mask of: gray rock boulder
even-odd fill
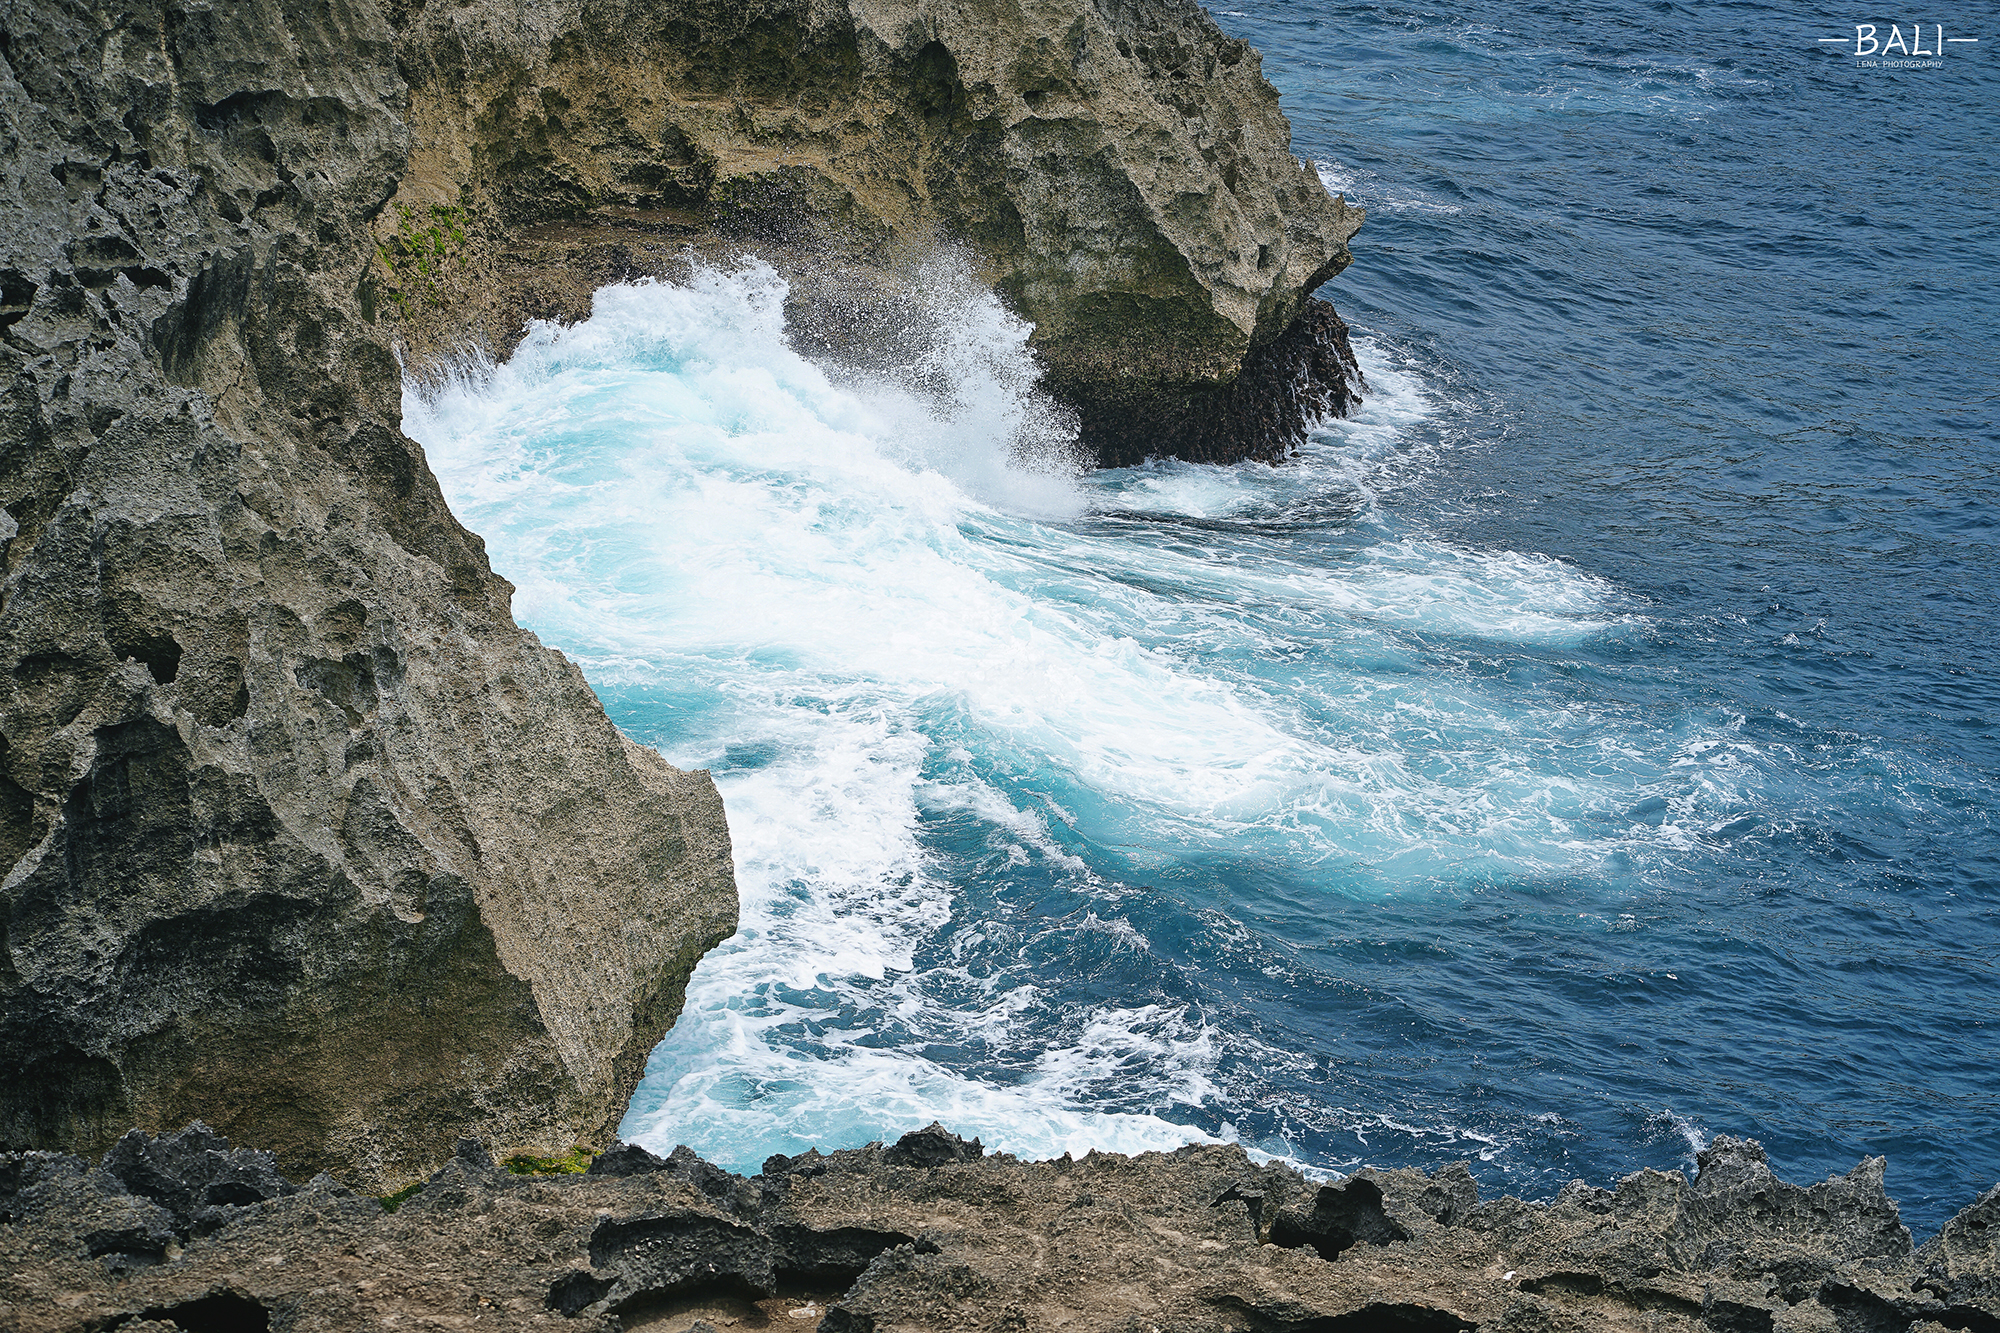
[[[2000,1185],[1994,1187],[1958,1214],[1916,1253],[1923,1272],[1917,1284],[1953,1308],[1968,1306],[1986,1310],[2000,1309]]]

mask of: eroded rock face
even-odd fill
[[[375,219],[408,167],[407,101],[387,20],[368,0],[97,8],[40,0],[0,5],[0,137],[7,149],[0,203],[0,536],[0,869],[0,1143],[97,1153],[133,1126],[172,1130],[195,1118],[271,1150],[292,1174],[334,1169],[352,1185],[385,1190],[436,1168],[461,1133],[547,1152],[609,1136],[701,953],[734,929],[735,901],[722,808],[707,775],[678,772],[616,733],[575,667],[516,626],[480,543],[451,517],[419,449],[399,432],[400,373],[384,326],[367,322],[361,297]]]
[[[1892,1332],[2000,1328],[1987,1195],[1914,1255],[1874,1158],[1845,1177],[1802,1188],[1772,1178],[1756,1144],[1718,1139],[1692,1185],[1678,1172],[1640,1172],[1607,1191],[1576,1185],[1553,1203],[1481,1202],[1467,1169],[1369,1171],[1320,1187],[1229,1146],[1036,1163],[989,1155],[933,1126],[888,1148],[773,1158],[755,1178],[728,1175],[680,1148],[666,1158],[622,1147],[584,1177],[510,1177],[471,1141],[393,1216],[325,1180],[236,1205],[204,1235],[130,1184],[115,1160],[100,1168],[48,1154],[0,1158],[0,1303],[14,1301],[22,1333],[106,1327],[134,1315],[197,1328],[196,1301],[226,1302],[237,1327],[346,1328],[476,1315],[482,1327],[706,1333],[734,1326],[873,1331],[1090,1329],[1135,1333],[1400,1333],[1789,1330]]]
[[[1252,48],[1223,34],[1192,0],[767,0],[751,5],[705,0],[420,0],[397,8],[397,50],[412,82],[413,169],[382,223],[384,305],[420,353],[449,353],[473,327],[504,353],[526,316],[579,319],[596,284],[642,274],[671,274],[686,250],[753,249],[794,280],[803,301],[833,267],[890,266],[936,239],[970,248],[984,278],[1030,320],[1049,386],[1077,411],[1084,441],[1106,465],[1163,453],[1210,461],[1281,457],[1315,416],[1345,410],[1358,383],[1339,320],[1310,294],[1350,261],[1346,242],[1362,221],[1291,154],[1289,128]]]

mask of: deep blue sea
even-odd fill
[[[1286,467],[1162,464],[1077,478],[1036,458],[1061,419],[1039,398],[1024,327],[944,258],[925,277],[951,338],[902,381],[816,367],[786,345],[780,281],[760,266],[602,291],[590,322],[536,332],[509,363],[407,404],[455,507],[518,586],[517,616],[581,663],[617,722],[679,764],[712,769],[728,803],[743,902],[742,932],[706,959],[629,1112],[626,1136],[753,1171],[768,1154],[886,1139],[932,1120],[1027,1157],[1227,1139],[1316,1172],[1469,1160],[1487,1192],[1545,1198],[1566,1182],[1682,1165],[1714,1133],[1756,1136],[1791,1179],[1812,1180],[1886,1153],[1890,1187],[1920,1235],[2000,1178],[2000,20],[1988,11],[1477,1],[1450,7],[1235,0],[1216,20],[1256,44],[1293,120],[1296,152],[1370,216],[1329,296],[1352,325],[1371,391],[1358,417],[1326,424]],[[1910,69],[1856,62],[1855,25],[1917,22],[1957,41]]]

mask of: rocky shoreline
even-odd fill
[[[401,376],[470,346],[504,353],[525,317],[579,318],[599,284],[757,252],[789,276],[802,337],[896,331],[899,282],[944,245],[1034,325],[1035,350],[1096,460],[1282,458],[1314,417],[1351,407],[1357,379],[1343,325],[1311,292],[1343,267],[1360,217],[1289,153],[1289,130],[1253,53],[1186,0],[718,5],[696,0],[131,5],[115,13],[39,0],[0,10],[0,121],[11,155],[0,212],[0,866],[0,1147],[0,1268],[0,1330],[129,1331],[424,1327],[1108,1330],[1137,1333],[1654,1329],[2000,1332],[2000,1192],[1988,1193],[1917,1248],[1884,1190],[1881,1158],[1810,1188],[1776,1181],[1755,1144],[1718,1140],[1694,1179],[1650,1171],[1541,1204],[1480,1200],[1468,1171],[1370,1171],[1324,1186],[1226,1147],[1023,1163],[930,1128],[886,1147],[772,1159],[755,1178],[620,1146],[575,1175],[515,1175],[490,1154],[552,1154],[611,1133],[701,954],[736,926],[728,831],[713,784],[620,737],[575,667],[518,626],[478,537],[458,525],[400,420]]]
[[[197,1126],[165,1139],[129,1134],[97,1166],[60,1154],[0,1154],[0,1331],[62,1333],[477,1327],[711,1333],[724,1329],[1098,1331],[1109,1333],[1447,1333],[1624,1329],[1868,1333],[2000,1330],[2000,1185],[1917,1247],[1885,1190],[1882,1158],[1806,1188],[1776,1179],[1757,1143],[1720,1138],[1699,1155],[1697,1175],[1643,1170],[1604,1190],[1575,1182],[1550,1203],[1481,1199],[1467,1169],[1365,1171],[1321,1185],[1227,1145],[1030,1163],[988,1153],[932,1125],[891,1145],[770,1160],[756,1177],[733,1176],[680,1149],[664,1159],[627,1144],[598,1156],[581,1175],[514,1175],[474,1141],[392,1209],[321,1176],[300,1189],[282,1178],[269,1155],[229,1146]]]

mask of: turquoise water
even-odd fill
[[[1024,1156],[1226,1138],[1317,1171],[1470,1159],[1488,1191],[1528,1195],[1682,1160],[1711,1133],[1754,1134],[1800,1179],[1882,1152],[1912,1223],[1930,1226],[2000,1176],[1996,960],[2000,961],[1994,278],[1995,56],[1949,54],[1938,70],[1867,70],[1814,45],[1854,17],[1652,5],[1569,10],[1240,5],[1217,21],[1257,42],[1294,118],[1297,150],[1372,215],[1331,295],[1354,325],[1371,395],[1284,468],[1159,465],[1074,478],[1043,445],[1061,424],[1037,396],[1023,327],[945,263],[928,287],[954,338],[906,383],[845,378],[787,349],[779,281],[759,267],[602,291],[589,323],[535,334],[509,363],[406,406],[455,507],[519,587],[516,615],[581,663],[617,722],[679,764],[711,768],[727,799],[745,908],[741,933],[706,959],[626,1118],[627,1136],[752,1170],[769,1154],[886,1138],[932,1119]]]

